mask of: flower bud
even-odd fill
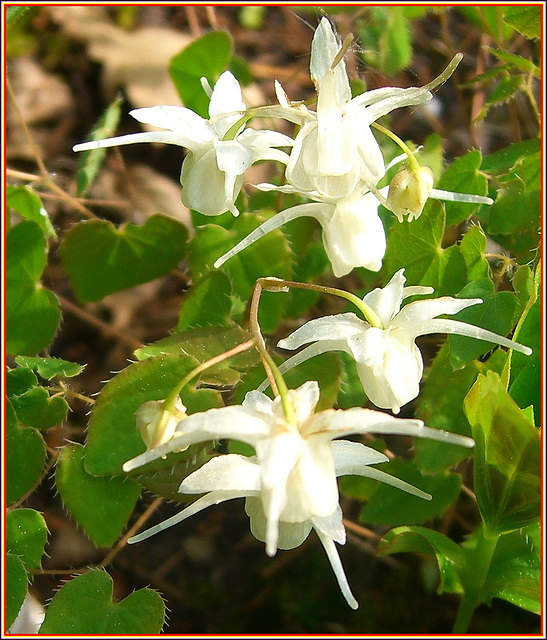
[[[411,170],[405,167],[401,168],[396,174],[391,181],[387,197],[387,206],[396,216],[401,223],[407,214],[410,221],[419,217],[427,200],[431,193],[433,186],[433,173],[430,168],[423,166],[419,166],[417,170]]]
[[[150,401],[146,402],[139,407],[135,413],[136,417],[136,427],[146,445],[148,450],[158,446],[170,440],[174,433],[177,425],[181,420],[187,417],[186,408],[179,397],[174,408],[171,412],[163,409],[163,401]]]

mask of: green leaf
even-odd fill
[[[541,614],[542,594],[541,557],[539,548],[535,548],[528,536],[528,528],[502,535],[499,539],[484,587],[485,598],[488,603],[494,597],[503,599],[517,606],[537,614]]]
[[[9,510],[6,514],[5,526],[6,536],[6,548],[8,552],[19,557],[28,571],[41,568],[41,559],[44,554],[44,550],[47,539],[47,525],[42,515],[33,509],[15,509]]]
[[[12,504],[22,497],[38,483],[44,466],[46,451],[45,443],[39,432],[33,428],[19,428],[16,415],[11,402],[7,400],[5,409],[6,431],[5,439],[6,455],[6,466],[5,470],[6,484],[6,500],[8,505]]]
[[[154,215],[148,219],[143,226],[128,225],[117,230],[110,222],[99,220],[90,220],[75,225],[64,238],[60,248],[63,265],[80,301],[85,302],[97,301],[112,293],[162,277],[175,268],[186,253],[187,228],[173,218],[161,215]]]
[[[381,64],[384,71],[389,75],[392,75],[409,65],[412,53],[410,24],[405,16],[403,7],[394,6],[389,8],[387,23],[380,39]]]
[[[23,186],[15,187],[11,185],[6,185],[6,206],[14,210],[24,218],[33,221],[37,223],[44,234],[45,234],[57,239],[57,235],[46,210],[43,206],[42,202],[38,195],[31,189]]]
[[[359,521],[390,526],[398,526],[403,524],[421,524],[445,512],[458,496],[461,485],[461,479],[459,475],[454,473],[440,473],[435,475],[425,476],[418,471],[415,461],[396,459],[381,465],[373,466],[401,479],[418,488],[432,495],[432,499],[428,501],[386,484],[381,483],[359,514]]]
[[[5,601],[6,605],[5,614],[5,623],[7,630],[13,624],[20,610],[26,595],[28,580],[25,568],[21,560],[17,556],[7,553],[4,560],[5,582]]]
[[[502,78],[497,86],[491,94],[487,98],[483,107],[475,118],[474,122],[481,120],[486,116],[492,106],[502,104],[508,102],[520,89],[524,82],[523,76],[519,74],[514,76],[506,77]]]
[[[286,238],[280,230],[274,230],[225,263],[222,268],[231,278],[234,293],[243,301],[247,301],[257,280],[266,274],[289,280],[293,277],[291,252]],[[245,237],[264,220],[256,214],[242,214],[234,223],[232,229],[227,230],[217,225],[208,224],[198,228],[195,235],[189,245],[189,271],[192,278],[197,281],[213,269],[213,262]],[[261,298],[259,316],[261,328],[266,333],[275,331],[288,302],[288,296],[278,293],[264,292]]]
[[[18,418],[19,422],[27,426],[39,429],[48,429],[61,423],[66,417],[69,408],[67,402],[63,397],[57,396],[50,398],[49,392],[44,387],[35,387],[16,397],[12,397],[12,403]]]
[[[498,234],[502,235],[518,233],[528,229],[539,229],[541,221],[541,193],[539,189],[531,189],[520,179],[514,179],[504,184],[498,192],[498,197],[491,207],[488,219],[488,233],[493,234]]]
[[[43,357],[34,357],[16,356],[15,360],[18,365],[37,371],[42,378],[49,380],[56,376],[64,378],[73,377],[80,374],[85,366],[70,362],[59,358]]]
[[[499,376],[489,371],[486,376],[480,375],[465,399],[464,406],[467,417],[472,427],[472,433],[475,441],[474,470],[475,492],[485,528],[485,535],[493,535],[512,531],[536,522],[541,516],[541,443],[537,429],[524,418],[522,412],[506,391]]]
[[[486,248],[487,240],[485,234],[479,226],[472,226],[464,235],[461,240],[459,247],[466,264],[469,281],[477,280],[481,278],[489,277],[490,273],[490,267],[488,262],[484,256]]]
[[[165,605],[160,595],[152,589],[144,588],[133,592],[120,602],[113,601],[113,579],[104,571],[91,571],[67,582],[55,595],[48,606],[44,620],[38,634],[58,635],[63,634],[96,635],[102,636],[118,634],[128,635],[133,634],[157,635],[164,624]]]
[[[503,18],[504,22],[510,25],[527,37],[532,39],[541,37],[542,17],[542,8],[538,5],[533,6],[522,5],[505,8],[503,11]]]
[[[503,9],[499,6],[492,6],[482,5],[478,6],[464,5],[458,5],[458,11],[475,24],[485,33],[491,36],[498,41],[505,41],[509,39],[513,33],[512,27],[503,23],[502,16]]]
[[[380,542],[378,548],[378,555],[383,556],[395,553],[406,552],[422,553],[437,558],[441,580],[438,592],[463,593],[463,588],[461,579],[464,573],[465,561],[465,554],[463,549],[453,541],[438,531],[417,527],[402,526],[388,532]]]
[[[106,148],[101,149],[95,149],[79,153],[78,171],[76,175],[77,187],[77,195],[84,198],[88,193],[97,175],[106,154]],[[92,130],[87,140],[94,141],[105,139],[114,136],[120,120],[121,114],[121,106],[123,99],[121,95],[115,98],[102,115],[97,123]]]
[[[430,427],[471,437],[471,428],[463,410],[463,401],[479,373],[491,369],[501,372],[505,359],[505,354],[498,350],[485,364],[474,360],[455,370],[451,365],[449,345],[445,343],[436,356],[421,388],[421,392],[417,400],[416,417],[422,420]],[[416,461],[421,473],[430,474],[446,470],[472,455],[474,450],[442,442],[420,438],[415,440]]]
[[[42,287],[39,280],[46,263],[47,255],[47,244],[42,231],[38,224],[32,221],[23,221],[10,229],[6,235],[6,350],[9,355],[31,355],[47,347],[53,339],[61,318],[58,300],[52,292]]]
[[[68,444],[63,447],[56,467],[55,482],[64,504],[67,509],[97,547],[109,547],[117,540],[132,512],[141,491],[140,485],[132,478],[108,477],[96,477],[89,474],[84,467],[85,448],[78,444]]]
[[[541,148],[541,142],[539,138],[532,139],[512,144],[500,150],[483,157],[480,169],[486,173],[494,175],[500,175],[508,172],[520,161],[531,155],[539,152]]]
[[[533,73],[536,78],[541,78],[541,71],[539,67],[534,64],[531,60],[514,55],[501,50],[498,50],[490,48],[490,52],[497,57],[510,65],[528,73]]]
[[[504,337],[513,329],[517,307],[517,302],[515,294],[509,291],[503,291],[496,293],[494,284],[490,278],[482,278],[466,285],[456,297],[461,299],[479,298],[483,300],[482,304],[477,304],[467,308],[450,317],[452,318],[491,331]],[[483,355],[494,347],[493,343],[487,341],[451,334],[448,338],[451,360],[454,367],[459,367],[466,363]]]
[[[24,13],[28,11],[30,7],[12,7],[6,7],[6,24],[9,25],[13,23],[19,19]]]
[[[127,367],[108,382],[99,395],[91,413],[86,447],[85,470],[92,475],[125,475],[121,468],[123,463],[145,451],[145,445],[135,426],[135,411],[145,402],[152,400],[163,400],[182,379],[199,364],[197,360],[187,355],[166,355],[151,357]],[[219,393],[208,390],[193,391],[189,386],[182,391],[182,401],[190,413],[222,405]]]
[[[226,70],[230,62],[232,50],[232,39],[226,31],[213,31],[195,40],[178,54],[172,58],[169,67],[169,73],[184,105],[206,119],[208,115],[209,98],[204,90],[200,78],[205,77],[211,86],[215,84],[222,72]]]
[[[386,254],[384,260],[384,271],[386,283],[390,276],[400,269],[404,267],[408,285],[420,285],[434,287],[436,296],[455,295],[467,283],[466,264],[458,246],[453,245],[444,250],[441,245],[444,233],[444,224],[445,216],[443,207],[439,202],[429,201],[418,219],[411,222],[406,220],[401,223],[396,222],[388,238]]]
[[[20,395],[32,388],[38,386],[38,380],[35,374],[30,369],[24,368],[19,368],[15,369],[9,369],[6,374],[6,393],[9,398]]]
[[[483,196],[487,195],[487,181],[485,176],[479,172],[482,160],[481,151],[474,150],[456,159],[445,171],[438,183],[437,188],[458,193],[473,194]],[[471,217],[480,205],[457,202],[445,202],[446,216],[446,226],[456,225]]]
[[[207,274],[194,284],[183,300],[176,331],[180,331],[192,327],[200,326],[221,325],[227,324],[231,309],[231,281],[223,271],[215,271]]]

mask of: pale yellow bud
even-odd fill
[[[393,178],[390,184],[386,202],[388,207],[397,217],[400,223],[403,221],[405,215],[408,215],[409,221],[418,218],[422,212],[424,206],[432,191],[434,178],[433,173],[428,167],[420,166],[417,170],[413,170],[406,168],[401,168]]]
[[[181,420],[187,417],[186,408],[182,403],[181,399],[179,398],[173,410],[169,411],[163,409],[163,401],[149,401],[140,406],[135,413],[136,417],[136,427],[146,445],[148,450],[158,446],[170,440],[174,433],[177,425]]]

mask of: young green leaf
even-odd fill
[[[7,553],[4,560],[5,584],[5,624],[8,629],[13,623],[17,617],[25,598],[27,592],[28,580],[27,573],[21,559],[15,555]]]
[[[522,34],[530,38],[540,38],[542,31],[542,8],[538,5],[532,6],[528,5],[520,6],[506,7],[503,11],[503,18],[504,22],[513,27]]]
[[[176,331],[180,331],[192,327],[218,325],[223,325],[227,324],[231,309],[231,282],[227,275],[221,271],[215,271],[207,274],[195,283],[183,300]]]
[[[63,586],[52,599],[47,609],[44,621],[40,627],[39,634],[57,635],[64,634],[92,635],[105,636],[117,634],[124,635],[158,635],[164,623],[165,605],[160,595],[152,589],[144,588],[133,592],[120,602],[113,601],[113,580],[105,571],[91,571],[74,578]]]
[[[12,397],[12,403],[18,418],[19,422],[26,426],[33,427],[39,429],[48,429],[61,423],[66,418],[69,408],[67,402],[63,397],[57,396],[51,397],[47,389],[38,386],[16,397]]]
[[[149,218],[143,226],[130,225],[117,229],[109,222],[101,220],[90,220],[77,224],[70,230],[61,243],[60,252],[64,267],[81,302],[97,301],[112,293],[162,277],[174,269],[186,253],[187,228],[173,218],[157,214]]]
[[[6,185],[6,206],[13,209],[24,218],[36,222],[44,233],[56,239],[57,235],[46,210],[43,206],[41,199],[31,188],[22,186],[17,187],[10,185]]]
[[[508,394],[498,375],[491,371],[479,377],[464,401],[465,412],[472,427],[472,434],[475,441],[474,460],[474,474],[475,492],[485,528],[485,535],[489,536],[512,531],[536,522],[540,518],[541,502],[541,441],[537,430],[523,415],[518,406]]]
[[[56,376],[64,378],[77,376],[81,373],[85,366],[70,362],[59,358],[43,357],[34,357],[16,356],[14,361],[22,367],[37,371],[42,378],[49,380]]]

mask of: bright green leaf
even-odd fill
[[[128,225],[117,230],[111,223],[103,220],[90,220],[77,224],[70,230],[61,243],[60,252],[64,267],[81,302],[97,301],[112,293],[162,277],[174,269],[186,253],[186,242],[188,233],[186,227],[174,219],[163,215],[154,215],[142,226]]]
[[[226,70],[231,59],[232,47],[232,39],[226,31],[213,31],[195,40],[171,60],[169,67],[169,73],[184,105],[203,117],[208,118],[208,111],[209,99],[201,83],[201,77],[205,77],[211,86],[215,84],[222,72]]]
[[[482,160],[480,150],[474,150],[458,158],[449,166],[441,177],[437,186],[440,189],[460,193],[473,194],[483,196],[487,195],[487,181],[485,176],[479,172]],[[459,202],[445,202],[446,216],[446,226],[451,226],[459,224],[474,214],[479,205]]]
[[[488,220],[488,233],[503,235],[517,233],[527,229],[538,229],[538,240],[539,238],[539,228],[541,220],[542,204],[540,189],[529,189],[521,179],[514,179],[504,184],[498,192],[498,197],[490,209]]]
[[[490,267],[488,262],[484,256],[486,248],[487,240],[485,235],[480,226],[472,226],[464,235],[460,243],[459,247],[466,264],[469,282],[482,278],[490,276]]]
[[[28,427],[24,428],[19,428],[16,415],[11,402],[7,399],[5,410],[6,432],[5,438],[6,464],[5,472],[6,482],[6,500],[8,505],[12,504],[24,495],[38,483],[44,466],[46,451],[45,443],[41,435],[36,429]]]
[[[536,5],[522,5],[505,8],[503,11],[503,20],[522,34],[530,38],[540,38],[542,30],[542,9],[539,4]]]
[[[539,138],[532,139],[523,141],[518,143],[514,143],[500,150],[487,155],[483,157],[480,168],[483,172],[494,175],[498,175],[506,173],[512,169],[519,161],[531,155],[539,152],[541,148],[541,142]]]
[[[49,346],[58,327],[61,316],[57,299],[52,292],[42,287],[39,280],[47,260],[47,244],[42,231],[38,224],[32,221],[23,221],[10,229],[6,236],[6,345],[7,353],[11,355],[32,355]]]
[[[65,398],[58,396],[50,397],[49,393],[44,387],[35,387],[16,397],[12,397],[12,403],[17,415],[19,422],[27,426],[39,429],[48,429],[61,423],[66,417],[69,408]]]
[[[515,75],[517,76],[504,77],[502,78],[495,89],[487,98],[482,109],[475,118],[476,121],[483,119],[487,114],[492,106],[502,104],[508,102],[520,89],[524,83],[524,79],[522,75]]]
[[[520,409],[508,394],[498,375],[489,371],[485,376],[481,375],[468,394],[464,403],[465,412],[472,427],[472,433],[475,441],[474,468],[475,492],[487,535],[492,535],[512,531],[533,523],[540,518],[541,498],[541,441],[536,428],[525,419]]]
[[[106,149],[102,148],[81,152],[78,157],[79,159],[79,166],[76,177],[77,185],[77,195],[84,198],[88,193],[99,171],[101,165],[106,154]],[[104,112],[97,123],[92,130],[87,140],[90,141],[102,140],[114,136],[120,120],[121,114],[121,106],[123,99],[121,96],[117,96]]]
[[[132,512],[141,491],[139,484],[131,478],[109,477],[96,477],[89,474],[84,468],[85,448],[78,444],[68,444],[63,447],[56,466],[55,483],[65,506],[73,517],[97,547],[111,546],[118,538]]]
[[[91,413],[86,447],[85,470],[92,475],[124,475],[121,468],[123,463],[141,453],[145,450],[145,446],[135,424],[135,411],[145,402],[151,400],[164,400],[172,389],[191,371],[199,364],[197,360],[189,356],[164,355],[152,357],[128,366],[108,382],[99,395]],[[194,392],[187,386],[182,393],[182,400],[190,413],[221,405],[220,395],[212,390],[198,390]]]
[[[36,222],[39,226],[43,233],[56,239],[57,235],[46,210],[43,206],[42,202],[38,195],[30,188],[22,186],[15,187],[11,185],[6,185],[6,206],[14,210],[24,218]]]
[[[80,374],[86,365],[81,365],[57,358],[43,357],[34,357],[16,356],[15,361],[22,367],[37,371],[42,378],[49,380],[56,376],[64,378],[73,377]]]
[[[19,368],[15,369],[9,369],[6,373],[6,395],[10,398],[20,395],[32,388],[38,386],[38,380],[35,374],[30,369],[24,368]]]
[[[13,509],[6,513],[5,527],[6,535],[6,548],[8,552],[19,557],[28,571],[41,568],[41,560],[44,553],[44,548],[47,541],[47,525],[42,515],[38,512],[32,509]]]
[[[404,13],[404,7],[393,6],[389,8],[387,23],[380,39],[380,50],[383,70],[389,75],[392,75],[409,65],[412,54],[411,37],[410,27]]]
[[[412,485],[432,495],[432,500],[427,500],[414,496],[387,484],[381,483],[370,499],[360,512],[359,519],[363,522],[392,526],[398,526],[404,524],[421,524],[434,517],[441,515],[452,504],[459,494],[461,483],[460,475],[453,473],[441,473],[429,476],[425,476],[418,471],[415,461],[397,459],[375,467],[389,474],[400,478]]]
[[[21,560],[15,555],[7,553],[4,561],[5,583],[5,624],[8,629],[16,619],[25,598],[27,591],[28,578],[25,568]]]
[[[192,327],[200,326],[223,325],[227,324],[231,308],[231,281],[223,271],[215,271],[207,274],[200,280],[195,283],[183,300],[176,331],[180,331]]]
[[[528,73],[532,72],[536,78],[541,78],[541,70],[531,60],[514,55],[501,50],[491,49],[490,50],[492,54],[511,65]]]
[[[422,553],[436,558],[438,563],[441,581],[438,592],[462,593],[463,589],[461,581],[464,572],[465,556],[463,549],[449,538],[437,531],[419,527],[402,526],[388,532],[380,542],[377,553],[382,556],[395,553],[406,552]]]
[[[107,573],[102,571],[90,571],[67,582],[55,595],[48,606],[44,620],[38,633],[52,635],[69,634],[105,636],[118,634],[126,636],[135,634],[158,635],[164,623],[165,605],[160,595],[152,589],[144,588],[132,593],[120,602],[113,602],[113,580]]]
[[[450,317],[453,319],[464,322],[493,332],[499,335],[506,336],[514,326],[517,303],[515,293],[508,291],[495,292],[494,284],[490,278],[482,278],[468,284],[456,297],[463,299],[479,298],[484,302],[471,306]],[[448,338],[452,363],[454,367],[458,367],[490,351],[495,345],[487,341],[451,334]]]

